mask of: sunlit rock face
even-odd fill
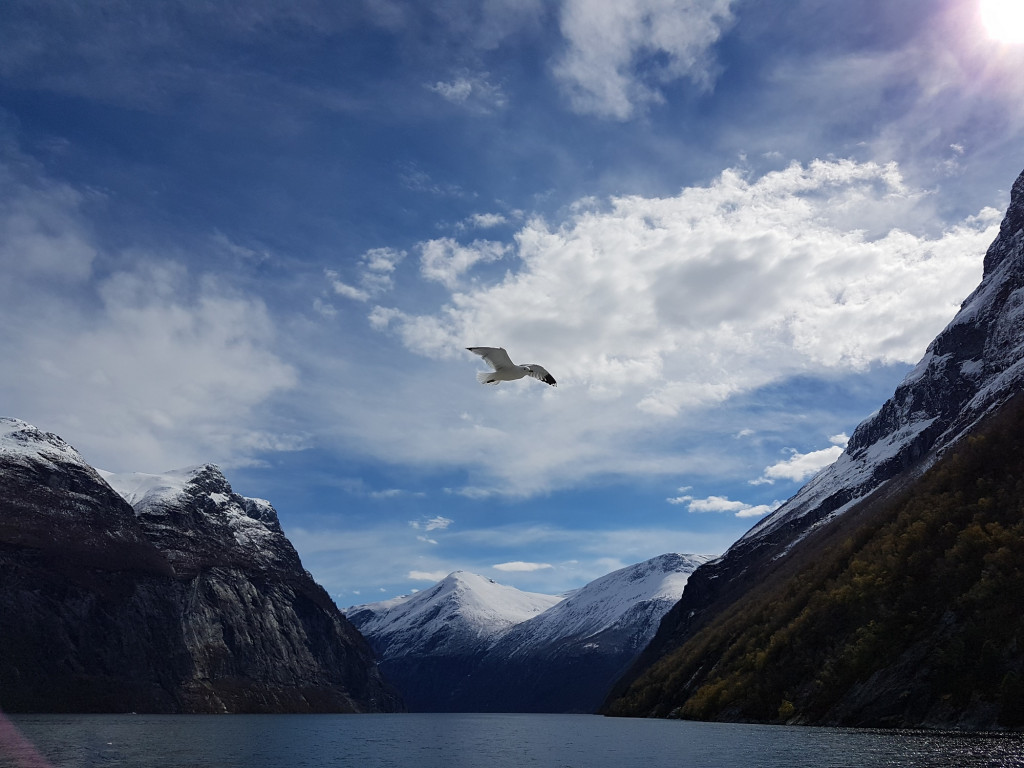
[[[907,489],[1024,389],[1024,177],[1022,173],[1012,187],[1011,200],[998,236],[984,256],[984,273],[980,285],[963,303],[957,315],[929,346],[923,358],[880,409],[856,428],[843,455],[804,486],[795,496],[754,526],[719,559],[698,569],[691,577],[681,601],[668,613],[657,635],[631,671],[619,683],[608,703],[609,708],[647,670],[695,636],[760,584],[788,558],[814,559],[812,537],[832,536],[831,528],[853,533],[871,504],[877,505]],[[665,702],[652,692],[649,711],[664,711]],[[630,706],[630,714],[640,714],[643,707]],[[641,700],[634,688],[633,702]]]
[[[401,707],[397,696],[381,679],[367,644],[304,569],[269,503],[237,496],[213,464],[160,475],[112,475],[95,471],[62,439],[14,419],[1,419],[0,436],[0,707],[9,711],[112,712],[328,712],[389,711]]]

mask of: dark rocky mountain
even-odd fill
[[[366,642],[301,565],[270,504],[237,495],[213,464],[163,476],[107,476],[117,488],[147,486],[132,506],[65,441],[14,419],[0,419],[0,707],[8,711],[73,712],[330,712],[392,711],[402,707],[396,693],[382,681]]]
[[[636,664],[615,688],[604,709],[611,714],[889,726],[998,727],[1023,723],[1021,621],[1005,609],[1024,582],[1015,553],[1024,553],[1021,519],[1024,501],[1019,457],[1022,439],[1019,395],[1024,386],[1024,173],[1015,182],[1000,233],[985,255],[983,281],[888,401],[854,431],[845,453],[776,511],[753,527],[722,557],[698,569]]]
[[[546,712],[594,712],[612,685],[652,637],[664,613],[679,599],[689,574],[708,557],[670,553],[609,573],[562,598],[521,592],[477,575],[457,571],[433,587],[408,597],[348,609],[347,616],[363,631],[378,654],[382,671],[398,686],[411,711]]]

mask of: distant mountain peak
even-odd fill
[[[88,466],[78,451],[57,434],[50,432],[45,432],[22,420],[10,417],[0,417],[0,452],[10,460],[18,459],[49,463],[58,462],[70,463],[82,466]]]
[[[385,672],[401,689],[409,708],[417,711],[593,711],[613,681],[653,634],[661,618],[680,597],[689,574],[710,557],[668,553],[605,575],[563,597],[522,592],[475,573],[456,570],[426,590],[401,598],[349,608],[345,613],[371,643]]]
[[[450,651],[461,645],[471,646],[475,651],[515,625],[540,613],[560,601],[561,597],[522,591],[475,573],[459,570],[451,573],[428,589],[390,600],[350,607],[344,612],[370,640],[381,660],[416,653]]]

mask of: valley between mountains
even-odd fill
[[[0,419],[0,707],[13,712],[337,712],[462,711],[603,712],[607,715],[875,727],[1020,729],[1024,722],[1024,536],[1024,173],[1015,182],[999,235],[984,255],[983,280],[892,396],[857,427],[842,455],[775,511],[757,523],[720,557],[668,553],[611,573],[567,595],[531,595],[460,570],[413,596],[339,610],[301,564],[270,503],[237,494],[214,464],[158,475],[100,473],[60,437],[14,418]]]

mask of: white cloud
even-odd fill
[[[547,563],[539,563],[519,561],[512,561],[510,562],[495,564],[491,567],[497,570],[507,572],[530,572],[552,568],[553,566]]]
[[[463,77],[450,83],[440,81],[432,85],[427,85],[428,89],[437,93],[447,100],[457,103],[464,102],[469,96],[472,91],[472,83]]]
[[[788,480],[794,482],[802,482],[833,462],[841,455],[849,439],[847,435],[841,434],[830,437],[831,447],[802,454],[791,449],[791,457],[765,468],[761,477],[751,482],[753,484],[771,484],[778,480]]]
[[[97,251],[92,241],[91,229],[81,211],[87,200],[87,196],[69,185],[42,178],[24,179],[5,164],[0,163],[0,186],[4,191],[0,199],[0,268],[11,285],[18,279],[46,280],[67,283],[80,282],[90,277]]]
[[[479,495],[491,491],[528,495],[597,475],[689,472],[701,458],[666,449],[660,433],[704,429],[709,415],[738,395],[797,376],[836,376],[880,365],[914,363],[979,281],[984,251],[997,233],[999,214],[990,208],[935,235],[874,226],[875,221],[934,219],[929,196],[905,186],[896,167],[848,161],[816,162],[751,178],[728,170],[706,187],[689,187],[668,198],[626,197],[582,202],[564,221],[553,225],[533,218],[517,231],[503,276],[453,289],[449,300],[434,312],[415,314],[398,307],[375,306],[370,315],[372,327],[395,335],[407,349],[426,358],[416,382],[396,381],[388,400],[412,398],[437,405],[397,416],[393,429],[381,427],[391,409],[367,402],[366,446],[389,459],[480,468],[465,485]],[[559,389],[531,387],[530,381],[483,390],[472,381],[475,359],[462,348],[477,344],[504,345],[517,363],[541,363],[559,380]],[[450,409],[452,381],[464,385],[456,412]],[[431,391],[436,374],[447,378]],[[738,434],[732,423],[725,434]]]
[[[313,310],[325,318],[334,318],[337,314],[337,309],[331,304],[319,298],[315,298],[313,302]]]
[[[9,393],[8,407],[17,413],[46,412],[53,419],[45,428],[74,435],[90,462],[116,470],[154,471],[211,459],[225,464],[248,463],[250,455],[273,450],[293,450],[303,447],[303,437],[274,431],[258,412],[267,399],[296,385],[298,373],[272,351],[274,328],[263,303],[235,294],[208,280],[190,288],[188,272],[175,264],[163,262],[140,264],[135,271],[116,273],[99,284],[99,307],[97,315],[69,306],[57,323],[52,316],[18,320],[22,332],[3,346],[4,359],[21,361],[0,374],[4,391]]]
[[[495,261],[503,257],[509,250],[509,246],[500,242],[477,240],[465,247],[452,238],[441,238],[420,243],[421,261],[421,273],[424,278],[440,283],[453,290],[458,284],[461,276],[478,263],[486,263]]]
[[[325,273],[335,293],[346,298],[362,302],[369,300],[370,296],[369,292],[355,287],[341,281],[337,272],[328,269]]]
[[[443,570],[433,571],[410,570],[407,575],[408,580],[434,582],[444,579],[449,574]]]
[[[663,102],[664,97],[660,89],[664,84],[685,77],[702,87],[708,87],[712,80],[709,50],[731,22],[731,0],[566,0],[562,6],[560,25],[567,47],[554,66],[554,74],[567,91],[572,107],[579,112],[626,120],[647,104]]]
[[[774,511],[783,503],[779,501],[775,501],[771,504],[753,505],[740,510],[735,513],[736,517],[741,518],[760,517]]]
[[[152,251],[106,252],[98,246],[89,223],[89,207],[103,201],[46,178],[39,169],[18,157],[18,175],[0,161],[0,180],[8,183],[0,203],[0,264],[6,278],[0,282],[0,321],[6,332],[0,336],[0,385],[7,413],[31,420],[44,419],[39,426],[67,436],[90,462],[113,471],[156,471],[210,460],[229,466],[252,464],[261,452],[295,450],[306,446],[306,434],[284,430],[266,410],[269,402],[298,384],[298,371],[276,354],[277,329],[264,302],[209,275],[193,273],[173,259]],[[223,250],[225,241],[212,236],[208,247]]]
[[[611,571],[668,552],[711,554],[723,552],[746,527],[737,520],[729,531],[692,531],[679,524],[668,527],[589,530],[563,527],[552,524],[508,524],[452,531],[443,542],[447,548],[424,547],[422,542],[402,535],[402,526],[385,522],[368,529],[355,529],[338,520],[335,527],[320,529],[290,527],[287,534],[302,555],[303,563],[332,594],[349,594],[356,585],[385,585],[390,595],[409,593],[409,569],[432,578],[423,581],[435,581],[458,569],[485,574],[496,563],[525,562],[552,566],[535,570],[504,570],[505,577],[521,589],[556,594],[580,586]],[[453,558],[452,552],[464,553]]]
[[[509,223],[509,219],[506,215],[498,213],[477,213],[468,217],[464,220],[458,223],[457,228],[461,230],[470,229],[487,229],[503,225]]]
[[[424,518],[420,520],[410,521],[409,524],[412,528],[419,530],[431,531],[436,530],[445,530],[455,521],[443,516],[438,515],[430,518]]]
[[[744,502],[731,500],[726,497],[713,495],[703,499],[697,499],[688,495],[666,499],[671,504],[687,504],[689,513],[731,513],[740,518],[757,517],[767,514],[780,506],[781,502],[776,501],[771,504],[751,505]]]
[[[340,274],[336,270],[326,269],[325,275],[335,293],[346,298],[361,302],[367,301],[371,298],[379,296],[393,289],[393,274],[397,266],[407,255],[404,251],[388,248],[375,248],[367,251],[359,258],[356,274],[360,287],[354,286],[341,280]]]
[[[478,112],[486,113],[502,109],[507,105],[507,98],[501,87],[488,81],[488,73],[472,73],[464,72],[450,81],[440,81],[426,85],[427,89],[436,93],[450,103]]]

